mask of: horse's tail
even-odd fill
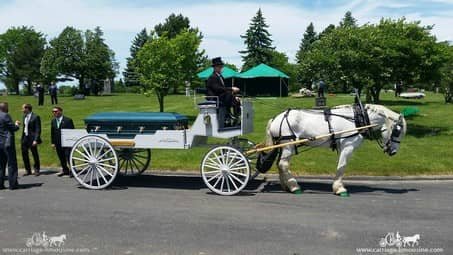
[[[266,140],[265,142],[266,146],[270,146],[274,144],[273,136],[272,136],[270,128],[271,128],[271,125],[273,121],[273,119],[270,119],[268,122],[266,129]]]

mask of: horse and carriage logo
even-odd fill
[[[31,237],[26,240],[26,246],[30,248],[33,247],[37,247],[41,246],[45,248],[57,247],[61,247],[64,243],[66,239],[66,234],[64,234],[57,236],[47,236],[46,232],[35,232]]]
[[[395,232],[388,232],[386,236],[382,238],[379,242],[380,247],[384,248],[386,247],[390,247],[394,246],[398,248],[405,247],[414,247],[419,245],[420,235],[421,234],[416,234],[412,236],[409,236],[405,237],[400,235],[399,232],[393,233]]]

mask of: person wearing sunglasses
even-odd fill
[[[56,174],[60,177],[66,175],[70,175],[68,164],[69,160],[70,148],[66,148],[62,147],[61,134],[61,129],[74,129],[74,125],[72,119],[63,115],[63,109],[57,106],[52,109],[52,113],[54,117],[51,122],[51,141],[52,147],[56,150],[62,169],[61,173]]]

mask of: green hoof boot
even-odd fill
[[[301,195],[303,193],[301,189],[296,189],[298,190],[293,191],[293,194],[297,195]]]
[[[350,196],[348,192],[346,191],[342,192],[338,194],[340,197],[349,197]]]

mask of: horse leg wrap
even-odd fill
[[[294,178],[291,178],[287,180],[287,186],[289,190],[291,193],[295,193],[299,191],[301,191],[301,189],[297,182],[298,181]]]
[[[347,193],[347,191],[344,187],[342,183],[343,182],[341,182],[337,180],[338,181],[334,181],[333,186],[333,191],[336,195],[340,195],[342,193]]]

